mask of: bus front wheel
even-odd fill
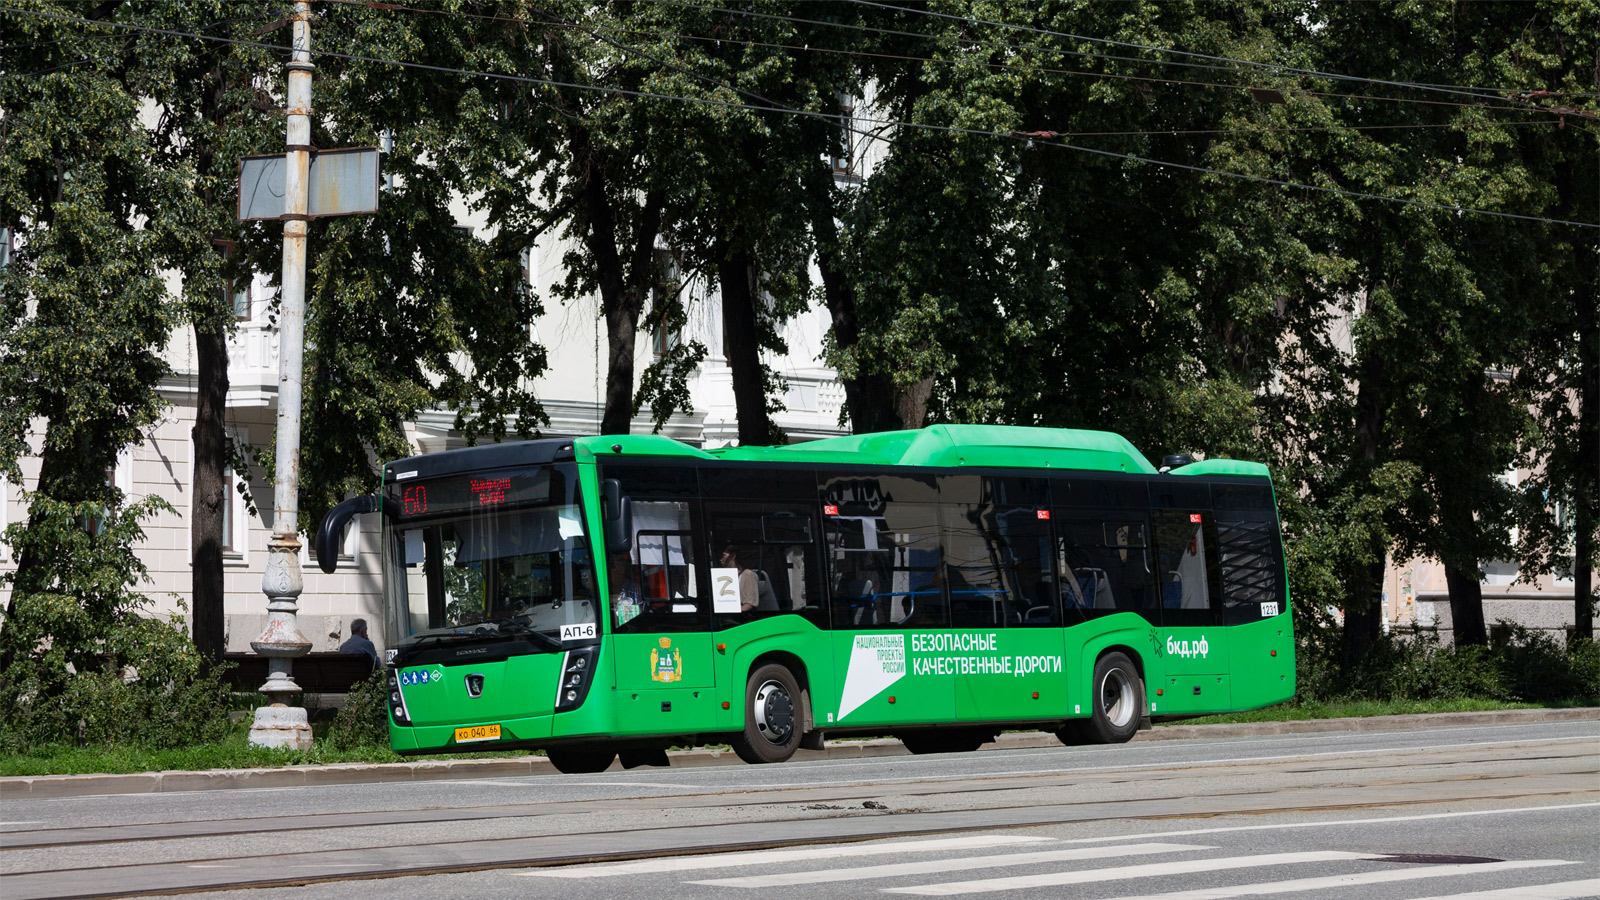
[[[785,666],[768,663],[752,673],[747,684],[744,730],[731,739],[732,747],[741,759],[750,764],[776,763],[788,760],[798,748],[801,737],[798,702],[800,693],[795,678]]]
[[[1092,714],[1088,719],[1068,724],[1085,743],[1121,743],[1130,740],[1138,730],[1144,711],[1144,689],[1138,669],[1129,657],[1119,651],[1103,655],[1097,662],[1091,684]]]
[[[565,774],[591,774],[603,772],[612,764],[616,757],[615,751],[583,747],[574,748],[552,748],[546,751],[547,757],[556,770]]]

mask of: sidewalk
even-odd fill
[[[525,757],[405,762],[386,764],[347,764],[259,769],[155,772],[131,774],[0,777],[0,800],[51,799],[99,795],[255,788],[278,788],[455,779],[522,777],[555,773],[545,757]],[[1477,725],[1524,724],[1559,721],[1600,720],[1600,708],[1533,709],[1214,725],[1166,725],[1138,733],[1134,741],[1172,740],[1331,732],[1363,732]],[[821,751],[800,750],[793,759],[798,761],[906,755],[903,745],[894,739],[831,742]],[[745,765],[732,751],[698,749],[668,753],[674,767]],[[983,750],[1003,750],[1062,746],[1052,734],[1039,732],[1005,733]]]

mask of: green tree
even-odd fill
[[[11,13],[0,18],[6,44],[14,49],[6,65],[19,76],[0,79],[0,103],[8,112],[0,123],[0,221],[14,223],[19,245],[10,266],[0,272],[0,418],[0,468],[21,485],[19,464],[33,423],[43,421],[39,477],[27,529],[45,528],[54,504],[114,506],[124,499],[107,478],[121,448],[135,442],[164,406],[156,387],[168,368],[161,355],[176,318],[161,277],[172,223],[149,215],[189,188],[182,179],[156,165],[152,133],[136,127],[140,99],[119,76],[116,36],[47,18]],[[26,607],[73,585],[59,585],[58,567],[67,563],[12,535],[19,557],[5,619],[27,616]],[[0,628],[4,667],[37,651],[25,629]],[[55,5],[40,3],[29,8],[60,11]]]
[[[1454,214],[1452,206],[1595,221],[1593,197],[1562,201],[1552,160],[1593,151],[1592,137],[1573,133],[1543,113],[1550,105],[1498,90],[1455,104],[1344,102],[1341,120],[1366,129],[1360,136],[1361,155],[1345,163],[1340,177],[1378,182],[1391,195],[1438,204],[1445,209],[1372,207],[1343,245],[1357,261],[1369,309],[1356,326],[1371,419],[1382,436],[1382,456],[1416,463],[1422,477],[1394,518],[1400,552],[1433,555],[1445,562],[1457,642],[1484,644],[1480,562],[1509,556],[1513,497],[1499,477],[1517,462],[1549,451],[1528,443],[1530,390],[1552,377],[1548,357],[1530,351],[1541,329],[1575,333],[1571,302],[1593,278],[1561,263],[1560,243],[1574,236],[1533,222]],[[1567,87],[1592,82],[1593,34],[1575,23],[1594,16],[1562,5],[1386,5],[1327,7],[1318,36],[1329,69],[1387,73],[1393,80],[1502,87]],[[1397,89],[1371,88],[1385,98]]]
[[[11,265],[0,271],[0,451],[0,470],[21,485],[19,458],[32,450],[41,459],[37,487],[27,494],[30,515],[3,535],[17,553],[18,567],[3,579],[10,595],[0,633],[0,740],[6,747],[82,738],[109,743],[156,743],[176,735],[213,733],[221,715],[222,690],[178,625],[143,617],[144,598],[133,589],[145,572],[131,548],[142,536],[140,521],[169,507],[157,499],[129,502],[107,477],[121,449],[137,441],[164,409],[156,388],[168,367],[160,354],[180,317],[161,277],[181,239],[182,223],[164,215],[192,185],[180,175],[158,165],[154,131],[138,127],[143,97],[128,74],[126,34],[24,13],[0,15],[0,37],[11,51],[0,90],[0,220],[16,229],[19,246]],[[36,2],[28,11],[72,15],[77,8]],[[30,432],[42,421],[42,442],[30,448]]]
[[[130,32],[119,42],[123,56],[119,67],[131,91],[157,105],[152,137],[158,166],[190,184],[191,190],[171,197],[157,215],[176,224],[168,232],[167,262],[181,277],[179,308],[194,334],[196,394],[192,497],[190,510],[192,634],[203,658],[219,662],[225,650],[224,577],[222,550],[228,471],[243,449],[230,447],[225,425],[229,381],[227,341],[237,327],[233,291],[247,289],[252,279],[243,254],[233,254],[241,230],[236,220],[237,158],[281,147],[282,122],[269,99],[280,68],[266,50],[245,44],[194,40],[176,41],[160,33]],[[117,21],[154,28],[204,33],[221,38],[249,38],[274,15],[264,8],[252,16],[235,17],[221,0],[191,0],[181,3],[122,5]]]
[[[529,111],[527,93],[500,82],[400,69],[379,60],[400,59],[455,68],[505,70],[522,66],[495,32],[515,27],[494,19],[319,4],[313,26],[313,47],[339,55],[315,55],[313,142],[320,147],[392,145],[379,162],[385,179],[377,213],[312,222],[308,254],[305,391],[303,396],[300,527],[309,531],[336,502],[378,486],[377,462],[414,453],[404,425],[424,409],[454,410],[453,427],[470,442],[534,435],[547,420],[531,384],[546,368],[546,353],[529,327],[542,308],[521,267],[534,218],[527,214],[489,236],[452,228],[458,197],[489,209],[526,184],[520,135],[511,124]],[[252,223],[243,232],[248,257],[257,269],[276,275],[281,271],[281,230],[273,223]],[[273,455],[267,451],[261,461],[271,472]]]

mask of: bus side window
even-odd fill
[[[1229,513],[1218,512],[1217,517],[1223,623],[1228,625],[1249,623],[1284,611],[1281,562],[1278,553],[1277,527],[1273,521],[1231,519]]]
[[[680,632],[709,630],[710,605],[700,572],[700,559],[694,538],[692,501],[636,501],[633,505],[634,536],[631,553],[612,553],[607,568],[615,629],[618,633],[655,631]]]
[[[1162,625],[1199,627],[1218,624],[1214,595],[1218,593],[1218,570],[1216,526],[1207,520],[1211,514],[1195,510],[1153,510],[1152,517],[1155,533],[1156,575],[1161,603]]]
[[[1220,481],[1211,485],[1219,556],[1219,577],[1222,621],[1227,625],[1248,623],[1287,611],[1282,575],[1283,565],[1278,526],[1270,484],[1261,478],[1235,481]]]
[[[971,504],[946,503],[942,506],[945,570],[952,603],[952,624],[957,628],[1058,624],[1050,564],[1048,520],[1040,519],[1036,509],[1000,509],[995,503]]]
[[[832,623],[834,628],[938,628],[948,626],[949,608],[942,581],[937,504],[886,502],[873,511],[825,503],[824,530],[833,602]]]
[[[828,613],[823,604],[814,512],[805,505],[782,503],[747,503],[707,500],[705,504],[707,546],[711,559],[713,608],[718,628],[727,628],[756,618],[784,614],[798,614],[825,628]]]
[[[1126,611],[1139,612],[1153,623],[1157,620],[1148,555],[1147,525],[1141,516],[1120,512],[1107,514],[1083,510],[1057,509],[1051,512],[1057,540],[1058,566],[1062,582],[1060,591],[1069,621]]]

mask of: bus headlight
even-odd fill
[[[390,667],[387,671],[387,685],[389,689],[389,710],[395,723],[408,726],[409,720],[400,687],[396,668]]]
[[[591,683],[591,674],[599,645],[592,645],[567,651],[563,659],[561,679],[558,686],[555,708],[556,712],[569,711],[578,707],[586,697]]]

